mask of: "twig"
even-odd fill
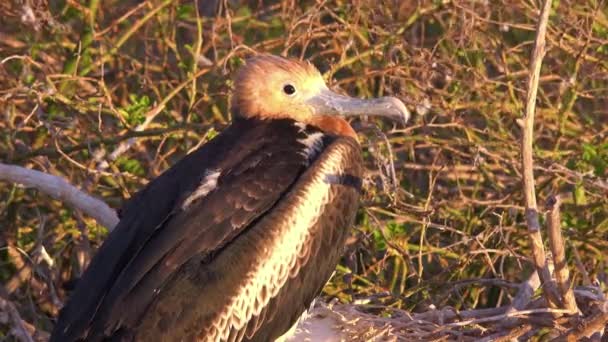
[[[578,312],[578,308],[575,299],[572,287],[570,285],[569,270],[566,263],[564,243],[561,231],[561,225],[560,208],[561,200],[559,196],[551,196],[547,202],[547,207],[548,211],[546,215],[547,228],[549,237],[549,241],[555,267],[554,272],[555,276],[565,309],[571,310],[573,313]]]
[[[564,334],[552,340],[552,341],[556,342],[561,341],[578,341],[583,337],[587,337],[605,328],[605,327],[608,322],[608,312],[599,312],[599,313],[580,323],[575,327],[571,329]]]
[[[522,310],[529,304],[534,293],[538,288],[541,284],[539,279],[538,272],[534,272],[527,280],[520,284],[517,294],[513,300],[511,305],[513,309],[518,310]]]
[[[211,69],[207,68],[203,68],[173,89],[160,103],[146,113],[144,122],[135,127],[134,132],[143,132],[147,127],[156,117],[159,114],[163,111],[168,103],[184,88],[189,85],[199,77],[206,73]],[[107,158],[111,161],[114,161],[121,155],[131,148],[138,140],[134,137],[120,143]],[[97,166],[97,170],[102,171],[108,168],[110,165],[108,161],[102,161]]]
[[[109,145],[114,144],[136,137],[149,137],[158,136],[169,133],[182,130],[186,131],[200,129],[204,128],[198,124],[177,124],[177,125],[161,128],[150,129],[141,131],[128,131],[121,135],[105,137],[103,136],[99,138],[72,145],[65,146],[61,146],[61,151],[66,154],[81,150],[92,149],[104,144]],[[62,155],[55,146],[53,147],[43,147],[29,151],[25,153],[12,156],[8,153],[0,152],[0,159],[4,159],[5,162],[18,162],[33,157],[42,155],[52,158]]]
[[[513,341],[534,329],[532,325],[527,324],[522,326],[518,326],[510,330],[503,331],[499,331],[499,332],[479,340],[479,342],[488,342],[509,341]]]
[[[507,312],[503,314],[498,315],[479,318],[470,320],[466,320],[447,324],[445,325],[448,326],[454,327],[461,326],[490,322],[503,320],[507,318],[514,317],[524,316],[533,314],[535,315],[543,313],[568,313],[568,310],[561,309],[543,308],[538,309],[533,309]]]
[[[158,13],[166,7],[172,4],[174,2],[170,0],[165,0],[144,15],[141,19],[137,20],[134,24],[129,26],[125,33],[122,34],[117,41],[113,43],[112,48],[109,52],[102,56],[101,55],[101,59],[94,64],[92,64],[82,69],[79,73],[82,75],[88,74],[91,69],[109,61],[113,56],[117,54],[119,50],[143,25],[154,17]]]
[[[526,107],[523,122],[523,131],[521,144],[522,156],[522,169],[525,200],[525,213],[528,230],[531,239],[534,264],[540,277],[545,296],[549,304],[555,307],[561,307],[559,298],[549,270],[545,260],[545,252],[541,235],[537,203],[535,190],[533,154],[534,128],[535,104],[537,95],[541,66],[545,51],[545,37],[547,28],[549,13],[551,6],[551,0],[544,0],[542,9],[539,20],[533,53],[529,73],[528,88],[526,100]]]
[[[34,342],[34,339],[26,328],[22,319],[18,311],[14,305],[9,300],[4,298],[4,296],[0,296],[0,312],[6,312],[12,324],[12,332],[15,337],[20,341],[25,342]]]
[[[547,168],[543,167],[537,167],[545,172],[549,172],[558,174],[562,175],[567,178],[571,178],[577,181],[581,181],[589,186],[597,189],[607,194],[608,194],[608,180],[604,180],[600,177],[594,177],[572,170],[571,170],[564,166],[554,162],[552,162]]]
[[[518,291],[507,310],[506,313],[520,311],[526,308],[530,303],[535,291],[540,287],[540,279],[537,272],[535,271],[523,282],[518,286]],[[516,317],[510,317],[499,324],[500,328],[508,329],[519,324],[519,319]]]
[[[581,274],[583,282],[582,282],[584,286],[589,286],[593,285],[593,282],[584,266],[579,253],[578,254],[578,250],[574,244],[571,249],[573,253],[575,264],[576,267],[580,274]]]
[[[106,227],[111,230],[119,221],[116,212],[105,203],[85,193],[69,183],[64,178],[38,171],[17,166],[0,163],[0,181],[7,181],[15,183],[19,183],[29,187],[33,187],[79,210],[95,219],[101,225]]]
[[[425,312],[411,314],[411,319],[414,320],[430,322],[438,324],[452,322],[461,319],[469,320],[491,316],[502,315],[508,312],[506,307],[487,308],[481,309],[474,309],[459,311],[449,307],[436,310],[432,310]]]

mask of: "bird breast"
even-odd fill
[[[193,272],[205,272],[180,279],[180,284],[171,284],[183,293],[197,292],[205,295],[189,299],[189,305],[181,307],[185,310],[197,311],[186,315],[193,318],[172,323],[189,325],[181,327],[184,331],[198,331],[197,341],[233,341],[248,340],[254,336],[256,340],[260,340],[260,331],[265,331],[270,340],[279,336],[272,335],[275,330],[286,331],[298,317],[282,317],[295,314],[301,315],[331,275],[342,253],[344,242],[356,212],[360,190],[357,182],[343,182],[344,179],[360,179],[362,172],[361,152],[358,143],[352,139],[342,137],[337,139],[325,148],[284,197],[270,212],[232,242],[229,248],[220,251],[203,271],[196,264],[189,268]],[[143,320],[140,332],[150,331],[157,322]],[[212,301],[215,309],[211,312],[207,309]],[[222,293],[211,299],[207,294]]]
[[[346,146],[330,146],[311,167],[282,202],[251,231],[251,239],[242,239],[242,243],[252,242],[251,247],[256,249],[253,265],[243,278],[243,283],[227,305],[221,321],[231,322],[233,329],[224,329],[224,339],[230,331],[241,330],[255,316],[259,317],[263,309],[268,306],[270,299],[276,297],[289,279],[297,276],[302,269],[310,264],[310,258],[318,257],[326,251],[320,251],[324,238],[331,241],[342,240],[344,233],[349,227],[342,225],[338,227],[321,223],[322,220],[335,222],[336,216],[343,215],[351,222],[356,210],[359,190],[347,184],[334,184],[332,175],[350,175],[356,177],[361,177],[360,153],[358,148],[350,144]],[[331,246],[337,250],[341,254],[342,246]]]

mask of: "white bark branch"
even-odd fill
[[[74,208],[95,219],[101,225],[107,227],[110,231],[115,227],[119,220],[115,211],[102,201],[89,195],[67,182],[64,178],[38,171],[17,166],[0,163],[0,181],[5,181],[22,184],[26,186],[35,188]]]

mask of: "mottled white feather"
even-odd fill
[[[217,182],[220,175],[222,171],[216,170],[207,170],[205,174],[198,187],[185,199],[182,205],[183,210],[187,209],[195,200],[205,197],[209,193],[214,190],[217,186]]]
[[[301,130],[299,131],[307,136],[301,139],[296,140],[300,143],[304,145],[304,150],[302,153],[303,156],[307,157],[309,161],[311,161],[316,158],[317,155],[321,150],[323,146],[323,138],[324,134],[321,132],[316,132],[310,133],[306,131],[306,124],[298,122],[295,125]]]
[[[300,139],[297,141],[304,145],[304,151],[301,153],[306,157],[307,157],[309,161],[313,160],[316,156],[321,150],[323,145],[323,138],[324,134],[320,132],[310,133],[306,138]]]

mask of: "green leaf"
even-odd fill
[[[121,157],[117,159],[117,163],[121,171],[128,172],[135,175],[139,176],[143,176],[145,173],[144,169],[139,161],[135,159],[130,159],[126,157]]]
[[[125,119],[130,125],[137,125],[143,123],[145,120],[145,115],[149,110],[151,102],[149,96],[145,95],[138,97],[134,94],[130,94],[129,97],[131,104],[124,108],[119,108],[118,111]]]
[[[574,201],[576,205],[586,205],[587,201],[584,186],[580,182],[575,185],[574,192]]]
[[[194,4],[190,3],[189,4],[185,4],[177,6],[177,16],[180,20],[184,20],[189,19],[195,17],[194,10],[195,12]]]

